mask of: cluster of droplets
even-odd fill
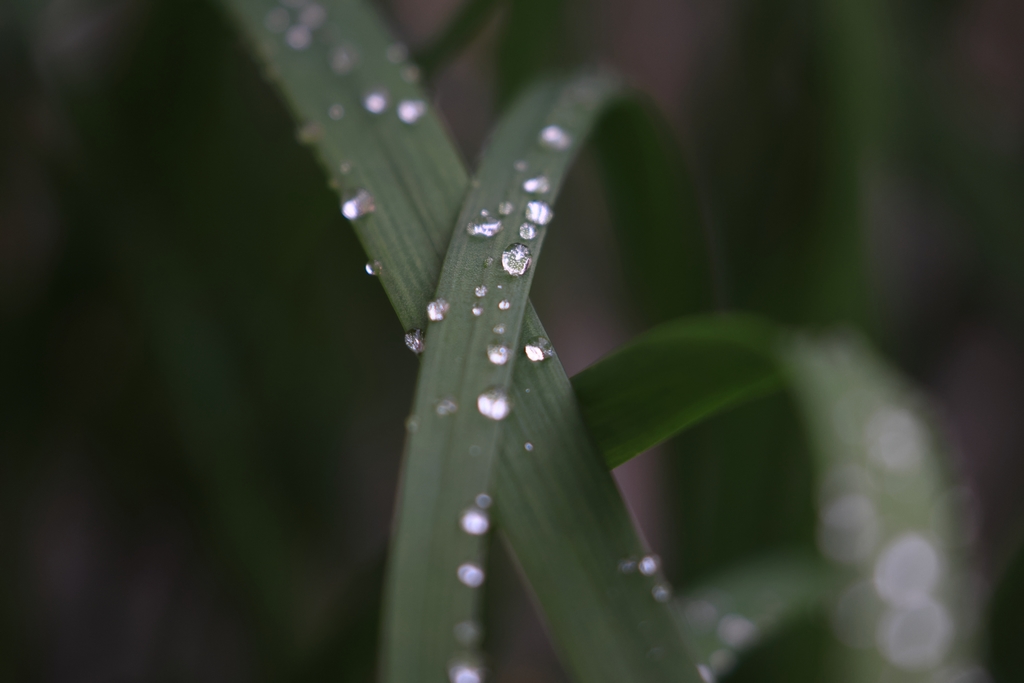
[[[268,11],[264,19],[264,26],[273,33],[282,34],[287,45],[294,50],[301,51],[308,49],[313,44],[314,32],[324,24],[327,18],[327,10],[320,4],[303,0],[282,0],[281,5]]]
[[[848,387],[831,403],[831,425],[836,443],[830,454],[833,461],[820,480],[817,540],[822,554],[837,566],[848,569],[850,580],[833,603],[832,624],[834,636],[845,645],[859,651],[873,648],[893,669],[919,674],[931,672],[940,677],[953,670],[975,671],[975,665],[949,664],[958,628],[964,627],[971,617],[954,619],[946,594],[956,583],[956,569],[943,536],[949,516],[950,494],[943,494],[937,473],[924,466],[933,447],[923,421],[905,399],[886,396],[852,376],[842,386]],[[904,499],[936,501],[927,516],[906,520]],[[845,358],[846,349],[835,348],[836,358]],[[959,609],[970,610],[966,603],[955,602]]]

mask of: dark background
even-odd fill
[[[310,151],[295,142],[294,124],[216,4],[199,0],[7,0],[0,12],[0,677],[12,681],[130,681],[371,680],[380,585],[403,435],[417,366],[392,312]],[[848,325],[860,330],[930,394],[953,448],[952,469],[974,495],[977,585],[992,600],[990,666],[998,683],[1024,679],[1024,556],[1019,555],[1024,506],[1024,4],[1017,0],[902,0],[888,3],[793,0],[520,0],[493,3],[470,42],[432,72],[429,88],[465,158],[473,161],[501,109],[529,79],[545,71],[594,61],[616,67],[655,103],[688,163],[703,216],[717,309],[749,310],[798,327]],[[777,395],[726,414],[619,468],[616,479],[679,591],[715,571],[772,548],[812,543],[813,514],[805,446],[787,398]],[[534,301],[570,376],[664,316],[680,292],[643,290],[619,257],[616,230],[644,228],[613,221],[595,154],[585,153],[566,186],[534,289]],[[496,682],[565,680],[511,561],[495,543],[488,592],[487,648]],[[823,623],[807,622],[740,665],[734,680],[824,680],[818,652]],[[425,55],[459,8],[454,0],[396,0],[380,8],[397,35]]]

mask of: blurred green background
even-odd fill
[[[215,2],[200,0],[9,0],[0,7],[0,678],[13,681],[367,681],[373,678],[381,580],[404,429],[417,367],[388,304],[310,151],[296,142],[295,125]],[[699,206],[682,206],[703,222],[713,270],[706,284],[717,309],[752,311],[797,326],[851,325],[863,331],[931,394],[954,448],[953,470],[971,494],[978,591],[990,601],[989,666],[997,683],[1024,680],[1024,204],[1024,5],[1015,0],[594,0],[484,0],[463,15],[466,41],[436,42],[461,8],[455,0],[394,0],[379,9],[428,69],[430,89],[466,159],[474,160],[499,112],[525,83],[544,71],[595,61],[621,70],[661,113],[697,185]],[[809,456],[788,398],[775,395],[714,419],[616,470],[621,489],[678,591],[744,558],[777,548],[814,544]],[[568,373],[576,372],[693,299],[685,273],[652,279],[645,269],[663,267],[665,254],[618,251],[616,231],[642,229],[627,218],[644,212],[602,185],[601,154],[587,153],[568,182],[532,296]],[[487,648],[495,682],[566,680],[510,558],[495,542],[487,598]],[[730,677],[737,681],[822,681],[823,616],[765,644]]]

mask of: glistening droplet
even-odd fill
[[[450,666],[448,673],[450,683],[483,683],[483,675],[482,670],[477,667],[461,663]]]
[[[369,112],[376,115],[382,114],[389,107],[389,95],[388,91],[382,88],[378,88],[368,92],[364,97],[363,102],[364,108]]]
[[[526,273],[530,266],[532,261],[532,255],[530,249],[526,245],[519,243],[513,243],[502,252],[502,265],[505,271],[511,275],[516,277],[521,276]]]
[[[487,220],[477,223],[469,223],[467,226],[467,233],[472,236],[492,237],[498,233],[503,229],[503,223],[499,220]]]
[[[423,331],[420,329],[416,328],[405,333],[404,340],[407,347],[417,355],[423,353],[425,346]]]
[[[514,205],[510,202],[503,202],[499,204],[498,211],[500,215],[505,216],[510,215],[514,210]]]
[[[565,151],[572,143],[572,139],[571,135],[558,125],[549,125],[541,130],[539,137],[539,143],[546,148],[558,151]]]
[[[464,563],[457,568],[457,576],[460,582],[469,587],[474,588],[478,587],[483,584],[485,576],[483,570],[478,565],[471,563]]]
[[[671,589],[667,586],[663,584],[657,584],[652,589],[652,595],[657,602],[663,603],[667,602],[671,597]]]
[[[526,222],[521,225],[519,232],[521,238],[527,240],[533,240],[536,236],[536,228],[532,223]]]
[[[328,109],[328,116],[333,120],[339,120],[343,118],[344,114],[344,107],[340,104],[332,104]]]
[[[524,350],[528,358],[534,362],[539,362],[554,356],[554,350],[549,340],[544,337],[537,337],[525,345]]]
[[[497,365],[503,365],[507,363],[510,355],[509,348],[504,345],[489,345],[487,348],[487,356],[491,363]]]
[[[524,449],[529,452],[532,452],[534,448],[533,444],[530,442],[525,442],[524,445]]]
[[[550,184],[548,178],[542,175],[524,181],[522,187],[525,192],[532,194],[540,194],[548,192],[550,188]]]
[[[489,495],[485,493],[481,493],[476,496],[475,501],[477,506],[482,509],[486,509],[490,507],[492,503],[492,499]]]
[[[445,416],[457,412],[458,408],[457,404],[453,399],[447,398],[439,400],[435,408],[435,412],[440,416]]]
[[[483,307],[479,305],[475,305],[471,310],[474,316],[478,317],[482,315],[484,311]]]
[[[371,262],[367,262],[365,268],[366,274],[373,276],[377,276],[380,274],[382,266],[381,262],[376,260]]]
[[[453,629],[455,640],[460,644],[466,647],[472,647],[480,642],[482,634],[482,629],[478,623],[472,620],[466,620],[456,624]]]
[[[508,299],[504,299],[498,302],[498,309],[504,311],[509,309],[512,303]]]
[[[547,225],[553,217],[553,213],[550,207],[547,203],[540,201],[532,201],[527,204],[525,215],[527,220],[538,225]]]
[[[640,573],[646,576],[651,576],[658,572],[660,564],[660,558],[655,555],[646,555],[639,561],[638,566]]]
[[[478,508],[471,508],[464,511],[460,518],[460,526],[467,534],[479,536],[485,534],[489,528],[489,518],[487,514]]]
[[[353,196],[343,202],[341,210],[342,214],[349,220],[355,220],[360,217],[375,211],[375,202],[373,197],[367,190],[359,188]]]
[[[444,298],[439,298],[428,303],[427,310],[428,318],[432,321],[438,322],[443,321],[449,309],[449,304]]]
[[[427,111],[427,104],[422,100],[403,100],[398,104],[397,111],[398,118],[404,123],[411,125],[417,122]]]
[[[500,387],[492,387],[479,395],[477,401],[478,412],[483,416],[493,420],[498,421],[505,419],[511,411],[511,403],[506,391]]]
[[[480,285],[474,288],[474,292],[475,296],[479,298],[486,296],[488,289],[486,285]]]

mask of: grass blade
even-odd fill
[[[941,441],[920,398],[858,339],[800,337],[784,344],[780,353],[816,453],[819,515],[818,544],[843,586],[830,603],[836,640],[833,663],[837,681],[921,681],[925,674],[951,674],[974,667],[975,636],[970,626],[978,618],[966,583],[965,532],[956,522],[963,519],[944,470]]]
[[[506,426],[502,452],[494,484],[495,514],[544,610],[558,648],[579,680],[696,680],[668,608],[654,600],[651,592],[658,577],[623,581],[616,568],[621,559],[644,551],[607,469],[587,436],[566,376],[556,356],[540,364],[517,363],[511,387],[517,409]],[[402,128],[387,116],[371,116],[358,107],[364,88],[381,82],[411,97],[423,97],[416,89],[395,82],[406,70],[385,61],[388,39],[370,12],[355,2],[327,3],[328,19],[309,48],[297,51],[286,47],[287,34],[275,35],[263,27],[269,7],[249,0],[228,1],[301,120],[316,123],[314,148],[343,193],[365,188],[377,201],[377,209],[352,223],[372,259],[382,262],[382,282],[405,328],[425,327],[425,306],[441,268],[441,255],[468,179],[453,150],[433,151],[449,144],[430,109],[414,127]],[[353,72],[340,76],[329,68],[339,47],[356,47],[361,58]],[[322,118],[333,100],[345,104],[347,125],[335,126]],[[531,438],[539,453],[558,453],[558,458],[514,458],[510,454],[522,452],[523,438]],[[527,338],[544,333],[531,307],[525,306],[523,334]],[[447,179],[444,192],[429,189],[439,181],[430,174]],[[643,632],[628,626],[642,620],[651,625]],[[352,164],[349,175],[336,171],[345,162]],[[554,492],[550,497],[535,495],[546,488]],[[404,173],[414,167],[423,173]],[[586,616],[585,628],[577,617]],[[427,176],[427,189],[419,184]]]
[[[573,378],[573,385],[591,433],[610,468],[614,467],[708,416],[781,388],[782,378],[771,355],[776,332],[772,326],[752,318],[728,317],[683,318],[658,327],[628,344]]]
[[[477,667],[471,642],[458,642],[451,636],[456,625],[477,618],[477,588],[483,574],[468,581],[456,571],[483,571],[483,535],[460,528],[460,514],[488,515],[478,496],[491,494],[491,466],[499,447],[502,422],[509,410],[508,392],[513,370],[523,354],[518,343],[532,278],[552,212],[546,201],[553,201],[570,163],[604,102],[620,92],[616,81],[601,77],[584,77],[565,84],[554,82],[535,86],[520,99],[499,126],[463,207],[446,258],[434,302],[435,318],[428,329],[406,453],[388,578],[383,680],[416,681],[426,672],[444,673],[450,660]],[[488,411],[479,406],[490,391],[494,405]],[[533,255],[508,257],[517,248]],[[555,134],[547,144],[541,130]],[[519,231],[522,222],[533,234]]]

